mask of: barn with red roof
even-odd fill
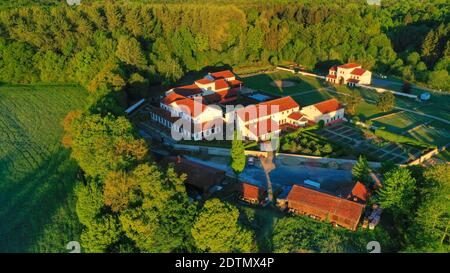
[[[298,185],[293,185],[293,186],[287,197],[288,209],[292,212],[309,216],[318,220],[324,221],[328,221],[351,230],[356,230],[365,206],[362,204],[322,192]]]

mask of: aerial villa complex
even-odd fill
[[[255,103],[241,98],[238,93],[242,89],[243,85],[230,70],[208,73],[204,78],[197,80],[193,84],[170,89],[161,98],[159,108],[154,108],[151,113],[152,120],[188,139],[200,140],[217,135],[224,134],[224,124],[233,124],[245,139],[261,141],[267,140],[284,129],[303,127],[323,121],[325,125],[342,120],[344,116],[344,107],[335,98],[312,105],[302,107],[290,96]],[[238,106],[230,108],[228,106]]]
[[[363,69],[361,65],[354,63],[348,63],[341,65],[337,66],[333,66],[329,69],[329,73],[326,77],[326,81],[338,84],[347,84],[350,86],[355,86],[356,84],[369,85],[371,84],[371,72],[367,70]]]

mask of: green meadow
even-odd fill
[[[74,202],[72,192],[78,171],[76,163],[69,158],[69,151],[60,145],[63,131],[61,123],[66,114],[71,110],[82,108],[86,102],[87,92],[75,85],[2,85],[0,89],[0,220],[0,252],[35,252],[40,251],[51,252],[64,251],[67,241],[76,240],[80,229],[74,210]]]

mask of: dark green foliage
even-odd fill
[[[369,166],[367,160],[364,156],[360,155],[356,164],[353,166],[352,171],[353,180],[361,182],[367,185],[368,187],[369,183],[369,170],[370,172]]]
[[[32,83],[38,81],[38,75],[37,70],[33,64],[33,59],[35,52],[34,48],[28,44],[21,42],[15,42],[8,44],[3,43],[0,39],[0,81],[6,82],[21,83]]]
[[[409,236],[407,245],[405,251],[412,252],[442,252],[447,253],[450,249],[449,233],[450,223],[450,201],[448,197],[450,196],[450,168],[448,164],[439,164],[431,167],[423,172],[423,176],[419,178],[423,184],[418,195],[417,213],[415,218],[413,224],[409,226],[408,232]]]
[[[363,100],[361,96],[358,91],[354,90],[352,90],[349,95],[348,95],[343,98],[346,108],[345,106],[345,110],[348,114],[353,115],[356,113],[356,109],[357,107]]]
[[[385,112],[389,111],[393,109],[395,104],[395,97],[393,93],[389,92],[384,92],[378,97],[377,106],[380,109],[384,112]]]
[[[234,138],[232,141],[232,144],[230,152],[231,160],[231,167],[237,176],[238,175],[244,170],[246,162],[245,149],[243,142],[240,138],[240,137],[235,131]]]
[[[383,252],[388,251],[393,246],[389,236],[380,225],[374,232],[368,232],[365,230],[359,230],[354,232],[339,228],[333,228],[330,223],[317,221],[304,216],[286,216],[277,221],[274,227],[273,234],[273,251],[281,253],[312,252],[334,253],[343,252],[357,252],[361,253],[368,252],[366,248],[367,243],[374,240],[380,242]]]
[[[198,216],[192,229],[192,235],[195,241],[197,248],[205,252],[221,253],[238,252],[251,252],[255,250],[254,236],[253,232],[241,227],[238,221],[239,215],[239,210],[231,204],[221,202],[219,199],[212,199],[205,202],[204,206]]]
[[[364,67],[382,73],[393,73],[412,81],[426,82],[435,88],[448,89],[448,68],[443,61],[449,57],[449,25],[445,19],[449,9],[438,0],[421,3],[412,0],[404,1],[385,1],[382,10],[367,6],[364,1],[340,2],[323,0],[317,2],[275,1],[265,4],[255,1],[208,2],[208,6],[202,1],[188,1],[193,4],[177,1],[164,5],[136,0],[133,4],[96,1],[89,5],[82,5],[74,9],[65,4],[49,0],[34,5],[24,0],[17,4],[9,3],[20,8],[0,10],[0,50],[5,62],[0,62],[0,79],[7,82],[72,81],[86,85],[99,73],[105,64],[120,61],[126,73],[126,81],[131,74],[138,72],[150,82],[174,83],[188,71],[197,71],[212,66],[246,66],[275,65],[284,61],[295,61],[308,68],[328,69],[325,63],[331,61],[340,63],[351,61],[362,63]],[[54,74],[50,69],[53,65]]]
[[[411,93],[411,85],[408,81],[404,81],[401,89],[403,93],[409,93],[407,94]]]
[[[300,129],[296,132],[294,132],[284,136],[280,139],[281,152],[301,154],[318,156],[325,157],[333,156],[339,151],[338,147],[335,147],[331,144],[321,137],[313,133]]]
[[[416,180],[411,176],[411,172],[407,169],[398,167],[384,174],[384,178],[383,187],[378,190],[377,195],[377,200],[382,208],[392,213],[396,219],[405,219],[406,216],[410,217],[412,216],[411,212],[415,203],[415,198]]]

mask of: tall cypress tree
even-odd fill
[[[368,186],[369,182],[369,166],[367,160],[364,156],[360,155],[360,156],[356,164],[353,166],[352,171],[353,179],[361,182]]]
[[[231,167],[236,175],[236,177],[244,170],[245,166],[246,157],[245,156],[245,150],[244,145],[238,133],[234,132],[234,137],[232,141],[232,145],[230,153],[231,157]]]

